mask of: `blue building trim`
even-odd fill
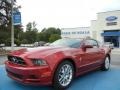
[[[100,34],[103,36],[120,36],[120,32],[105,32]]]

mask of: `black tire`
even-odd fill
[[[108,71],[110,67],[110,58],[107,56],[104,61],[103,66],[102,64],[101,70],[106,71]]]
[[[63,90],[69,86],[70,85],[73,79],[74,75],[74,69],[73,64],[69,61],[64,61],[61,63],[60,64],[57,68],[53,78],[53,86],[55,90]],[[72,67],[68,69],[71,70],[73,70],[71,72],[73,73],[69,75],[71,76],[69,78],[72,76],[71,80],[70,78],[71,81],[69,82],[70,83],[64,86],[61,84],[59,80],[60,80],[59,77],[62,77],[58,75],[60,75],[60,72],[62,72],[63,66],[64,68],[67,64],[68,66]],[[67,68],[67,72],[65,70],[65,74],[66,72],[68,75],[68,73],[69,72]],[[61,79],[63,80],[64,79],[65,81],[64,76],[65,77],[66,73],[65,75],[63,75],[64,77]],[[68,78],[67,76],[66,80],[67,79]],[[60,70],[61,70],[61,71],[60,71]]]

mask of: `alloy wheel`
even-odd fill
[[[63,85],[64,87],[70,84],[71,81],[73,76],[73,71],[72,67],[68,64],[63,65],[61,68],[60,68],[58,76],[58,80],[62,87]]]

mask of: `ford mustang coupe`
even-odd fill
[[[24,84],[33,85],[53,85],[57,90],[59,89],[63,89],[69,86],[74,77],[76,77],[89,71],[91,71],[99,68],[102,70],[107,71],[110,67],[110,57],[111,49],[109,49],[109,48],[99,44],[96,40],[92,39],[70,39],[66,38],[64,39],[60,39],[52,43],[48,46],[39,47],[22,49],[14,51],[8,54],[8,59],[5,63],[7,74],[9,77],[16,81],[20,82]]]

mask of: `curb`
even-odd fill
[[[114,49],[111,51],[116,52],[120,52],[120,49]]]
[[[120,55],[120,53],[112,53],[110,54],[116,55]]]
[[[6,56],[8,54],[0,54],[0,56]]]

